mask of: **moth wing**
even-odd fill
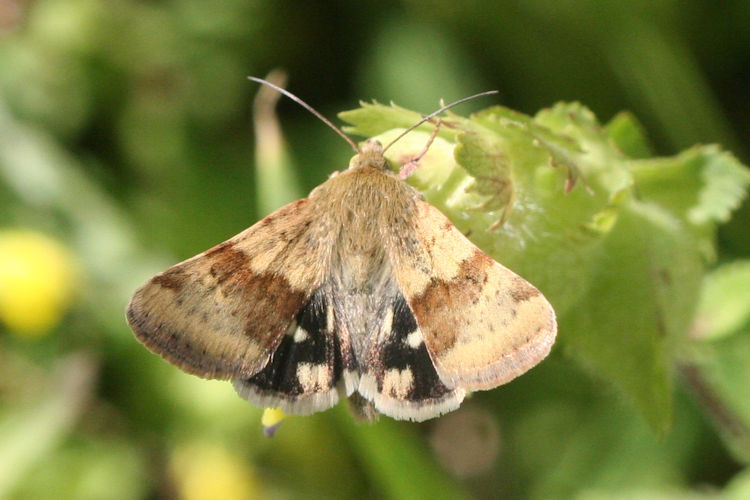
[[[395,240],[388,245],[397,282],[413,313],[438,374],[447,386],[473,390],[489,389],[505,383],[522,374],[541,361],[549,352],[555,340],[557,327],[554,310],[546,299],[535,287],[513,272],[493,260],[474,245],[437,209],[420,199],[408,236],[394,231]]]
[[[297,315],[267,363],[259,372],[248,378],[235,378],[233,384],[239,395],[259,407],[281,407],[287,414],[307,414],[327,409],[335,405],[339,398],[339,388],[345,378],[345,349],[336,331],[333,308],[322,287],[310,299]]]
[[[236,236],[155,276],[136,291],[127,308],[127,321],[138,338],[146,347],[187,372],[206,378],[230,379],[252,376],[263,368],[300,311],[323,280],[326,248],[330,247],[325,239],[326,228],[311,223],[315,220],[310,200],[303,199],[283,207]]]
[[[465,396],[465,389],[447,387],[441,380],[432,361],[414,317],[401,293],[397,293],[392,303],[388,304],[387,311],[379,331],[373,337],[368,351],[365,355],[366,362],[362,365],[358,391],[366,401],[371,401],[378,412],[400,420],[423,421],[457,409]]]

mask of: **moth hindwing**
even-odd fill
[[[135,292],[127,311],[128,322],[142,344],[185,371],[206,378],[232,379],[238,394],[259,406],[280,407],[287,413],[307,414],[332,407],[341,396],[355,396],[360,405],[397,419],[424,420],[458,408],[467,391],[495,388],[528,370],[548,355],[557,333],[553,308],[536,288],[483,253],[461,234],[450,221],[387,168],[380,143],[368,140],[346,170],[313,189],[309,197],[282,207],[238,235],[155,276]]]

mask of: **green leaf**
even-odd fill
[[[679,222],[656,206],[632,202],[620,214],[616,225],[603,243],[595,260],[589,264],[598,268],[592,285],[574,308],[561,320],[560,329],[564,338],[566,352],[581,362],[591,373],[612,383],[620,389],[646,417],[659,433],[667,430],[671,420],[672,403],[671,398],[670,359],[675,342],[685,335],[697,299],[702,267],[699,257],[688,235],[681,231]]]
[[[673,157],[648,159],[633,161],[630,166],[636,181],[639,195],[645,200],[654,201],[685,221],[699,239],[701,250],[709,257],[713,258],[713,240],[715,224],[727,222],[733,210],[737,209],[746,195],[747,189],[750,184],[750,171],[732,155],[715,146],[697,146]]]
[[[614,143],[617,148],[627,156],[634,159],[647,158],[652,155],[652,149],[641,123],[630,112],[620,112],[606,124],[605,129],[608,135]]]
[[[375,102],[371,103],[361,102],[361,108],[338,113],[339,118],[353,125],[342,128],[346,133],[370,137],[375,136],[385,131],[398,128],[406,128],[418,122],[422,117],[419,113],[402,108],[395,105],[387,106]],[[433,129],[434,125],[426,124],[419,129],[426,130]]]
[[[474,208],[478,210],[491,211],[500,210],[502,215],[490,228],[490,230],[502,224],[510,214],[515,197],[511,169],[507,158],[503,153],[497,140],[493,140],[492,134],[487,132],[482,133],[475,132],[461,134],[458,138],[458,144],[455,150],[455,158],[459,165],[462,165],[476,181],[469,188],[469,192],[474,192],[487,197],[486,201]]]

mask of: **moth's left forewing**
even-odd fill
[[[315,208],[310,200],[299,200],[280,209],[234,237],[155,276],[136,291],[128,305],[127,320],[138,339],[151,350],[187,372],[206,378],[230,379],[251,377],[265,366],[294,322],[295,318],[306,306],[325,274],[325,249],[331,245],[320,235],[329,233],[322,221],[311,227]],[[316,241],[316,246],[308,244],[308,240]]]
[[[446,385],[471,390],[489,389],[505,383],[522,374],[541,361],[549,352],[554,342],[557,328],[554,311],[548,301],[535,287],[513,272],[493,260],[475,246],[441,213],[426,202],[418,201],[416,213],[408,226],[413,233],[411,239],[401,235],[389,246],[396,279],[414,315],[438,374]],[[403,241],[414,241],[404,246]]]

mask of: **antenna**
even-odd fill
[[[465,97],[442,107],[426,116],[416,123],[408,128],[387,145],[383,149],[383,153],[395,143],[407,134],[422,124],[430,120],[436,116],[449,109],[463,103],[476,98],[488,95],[497,94],[500,92],[496,90],[491,90],[472,95],[472,96]]]
[[[339,135],[360,155],[361,151],[354,141],[329,120],[311,106],[295,95],[283,88],[263,79],[249,75],[249,80],[265,85],[279,92],[305,108],[332,129]],[[426,116],[416,123],[408,128],[382,149],[384,152],[405,135],[429,120],[449,109],[463,103],[479,97],[500,93],[496,90],[482,92],[468,97],[465,97],[442,107]]]
[[[251,76],[249,76],[248,79],[267,86],[286,96],[302,106],[331,128],[338,134],[359,154],[361,151],[354,141],[324,116],[297,96],[283,88],[263,79]]]

